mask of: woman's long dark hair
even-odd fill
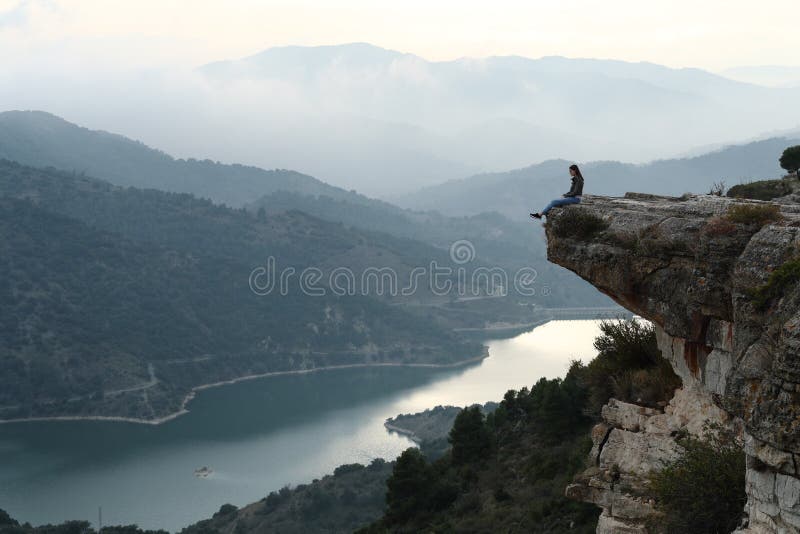
[[[583,177],[580,170],[576,164],[572,164],[569,168],[570,170],[574,170],[579,178],[583,179]]]

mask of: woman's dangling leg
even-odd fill
[[[547,212],[551,210],[554,207],[558,207],[566,205],[580,203],[580,197],[564,197],[566,198],[556,199],[549,203],[542,212],[542,215],[547,215]]]
[[[543,215],[547,215],[547,214],[552,208],[557,206],[558,204],[557,205],[558,200],[556,199],[557,200],[553,200],[549,203],[547,205],[540,213]]]
[[[580,203],[581,199],[580,197],[564,197],[564,198],[552,200],[539,214],[530,214],[537,218],[541,218],[541,216],[546,216],[549,211],[553,208],[562,206],[570,204]]]
[[[550,210],[555,207],[559,207],[573,202],[571,197],[567,197],[569,198],[564,198],[552,200],[545,208],[542,212],[543,215],[547,215]]]

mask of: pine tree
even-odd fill
[[[462,410],[455,420],[448,439],[452,447],[452,459],[454,466],[485,457],[491,448],[491,438],[480,407],[474,406]]]
[[[433,475],[430,467],[422,453],[417,448],[408,448],[398,458],[392,474],[387,481],[387,510],[385,518],[387,524],[399,524],[420,513],[426,506],[431,490]]]

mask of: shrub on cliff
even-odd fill
[[[565,238],[569,237],[581,239],[589,239],[600,233],[608,228],[609,223],[597,216],[583,210],[574,209],[568,210],[562,215],[553,219],[552,225],[552,231],[555,236]]]
[[[788,289],[795,285],[800,279],[800,258],[795,258],[787,261],[771,273],[766,283],[752,291],[752,295],[755,306],[760,309],[766,308],[770,301],[787,293]]]
[[[667,534],[692,532],[697,534],[731,532],[738,525],[746,499],[745,486],[745,454],[731,433],[712,428],[707,430],[703,440],[691,437],[679,440],[685,451],[676,461],[651,476],[651,483],[657,497],[657,505],[664,515],[653,528],[652,532],[663,532]]]
[[[617,399],[651,407],[660,407],[673,396],[675,389],[679,388],[682,384],[679,377],[675,374],[670,363],[662,358],[653,366],[642,369],[630,370],[611,378],[613,393],[613,397]]]
[[[588,398],[586,406],[587,413],[595,417],[599,415],[601,407],[612,397],[628,402],[633,402],[654,407],[670,399],[675,389],[681,385],[680,380],[674,373],[670,365],[661,356],[656,340],[654,327],[649,323],[636,320],[628,321],[605,321],[600,324],[602,335],[597,338],[594,345],[598,352],[597,357],[587,364],[580,375],[580,381],[586,389]]]
[[[727,236],[736,233],[738,226],[726,217],[715,216],[710,219],[703,228],[703,233],[709,236]]]
[[[737,204],[727,209],[726,217],[733,222],[741,224],[762,226],[771,222],[776,222],[782,218],[779,207],[772,204]]]
[[[726,195],[731,198],[742,198],[768,201],[778,197],[785,196],[792,192],[792,188],[788,182],[784,180],[764,180],[762,181],[756,181],[748,183],[736,185],[730,188]]]

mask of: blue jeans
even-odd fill
[[[575,197],[566,197],[559,199],[552,200],[543,210],[541,214],[546,215],[554,207],[564,206],[564,205],[580,203],[581,199],[580,195]]]

